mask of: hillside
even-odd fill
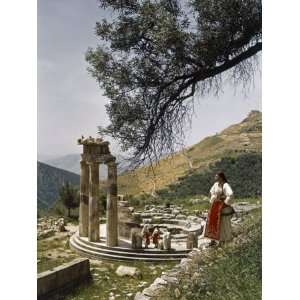
[[[127,172],[120,176],[118,181],[120,193],[132,195],[144,192],[149,194],[155,190],[159,190],[169,185],[178,181],[178,178],[188,175],[206,170],[209,165],[225,157],[236,157],[242,154],[249,153],[261,153],[262,123],[262,114],[258,111],[251,111],[247,117],[240,123],[232,125],[221,132],[212,136],[207,137],[198,143],[181,151],[176,153],[172,156],[161,159],[155,167],[155,176],[148,166],[137,169],[133,171]]]
[[[37,166],[37,200],[38,208],[50,208],[54,203],[57,199],[60,187],[62,186],[64,182],[69,182],[74,185],[79,185],[80,181],[80,176],[71,172],[62,169],[56,168],[38,161]]]
[[[262,176],[262,158],[261,153],[246,153],[236,156],[238,157],[223,157],[222,159],[211,165],[206,170],[199,172],[194,172],[189,175],[182,177],[180,177],[176,183],[171,184],[157,192],[162,199],[173,199],[202,195],[207,195],[207,194],[214,182],[214,175],[221,170],[226,170],[226,176],[234,190],[235,197],[240,198],[248,198],[261,196],[262,188],[262,184],[261,180]]]

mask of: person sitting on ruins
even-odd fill
[[[150,243],[150,238],[151,234],[150,233],[148,224],[145,224],[143,228],[141,233],[143,238],[145,241],[145,248],[147,249]]]
[[[159,248],[158,247],[160,237],[160,233],[158,227],[155,227],[155,228],[152,235],[152,239],[153,243],[155,246],[155,248]]]

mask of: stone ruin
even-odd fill
[[[37,238],[38,240],[52,236],[57,232],[63,232],[67,231],[65,222],[64,218],[60,217],[61,218],[49,217],[43,217],[38,219],[37,226]]]
[[[89,242],[98,242],[100,239],[100,233],[99,210],[98,204],[99,190],[99,164],[106,164],[108,168],[108,175],[107,182],[108,188],[107,203],[106,242],[107,246],[113,247],[118,245],[118,234],[117,191],[117,169],[116,158],[111,155],[109,148],[109,142],[105,141],[101,138],[94,138],[90,137],[85,139],[83,136],[78,140],[78,144],[83,146],[83,152],[81,155],[80,168],[81,166],[80,181],[80,198],[79,221],[79,237],[88,237]]]
[[[128,201],[124,200],[118,202],[118,226],[119,236],[124,238],[126,239],[130,239],[131,237],[131,231],[134,230],[137,232],[141,230],[142,226],[141,227],[142,220],[140,215],[134,212],[134,207],[130,207]]]
[[[78,140],[78,144],[83,146],[83,151],[81,155],[79,222],[79,231],[71,236],[69,243],[71,248],[83,256],[101,259],[120,260],[134,260],[153,261],[178,260],[186,256],[190,250],[185,247],[180,246],[180,252],[177,246],[179,242],[186,244],[187,232],[194,232],[199,236],[203,230],[201,222],[202,219],[195,216],[186,217],[185,212],[181,207],[173,206],[168,207],[162,206],[153,206],[145,207],[145,211],[135,211],[134,207],[130,207],[123,195],[118,195],[117,190],[117,166],[116,159],[110,152],[109,147],[109,143],[99,138],[96,139],[91,137],[87,138],[82,137]],[[159,244],[159,249],[170,250],[163,252],[150,248],[137,251],[133,249],[141,249],[143,242],[141,235],[142,228],[147,222],[153,230],[154,226],[158,226],[162,234],[163,239]],[[106,224],[100,224],[99,199],[99,164],[106,164],[108,168],[107,189],[107,197]],[[176,243],[172,246],[172,240],[176,240]]]
[[[203,216],[189,215],[187,211],[182,208],[182,206],[171,205],[168,207],[164,205],[146,205],[143,211],[137,211],[132,207],[130,207],[128,201],[119,201],[119,210],[118,214],[119,218],[119,236],[128,239],[130,239],[132,248],[137,249],[142,248],[142,241],[141,230],[145,224],[149,224],[150,234],[157,225],[161,233],[161,239],[159,245],[159,250],[171,250],[171,239],[174,243],[179,242],[186,244],[186,249],[191,249],[198,246],[198,237],[202,234],[205,222],[205,217]]]

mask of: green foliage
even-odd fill
[[[209,300],[213,299],[220,300],[256,300],[261,299],[262,277],[262,254],[261,215],[261,211],[259,210],[250,214],[235,233],[236,238],[232,243],[222,248],[215,249],[211,248],[210,251],[203,252],[193,257],[193,263],[191,267],[187,272],[183,272],[178,276],[179,284],[169,287],[167,291],[156,299],[170,300],[176,298],[174,291],[176,287],[179,289],[182,299],[197,300]]]
[[[100,214],[101,212],[105,213],[106,212],[107,200],[107,195],[106,191],[104,191],[101,189],[99,189],[99,200]]]
[[[79,201],[80,197],[79,196],[79,192],[77,188],[73,186],[68,182],[66,182],[61,188],[59,191],[59,200],[68,210],[68,217],[70,217],[70,210],[78,207],[79,205]]]
[[[143,161],[174,150],[175,142],[184,136],[185,125],[192,115],[193,97],[197,92],[201,95],[211,92],[218,92],[222,83],[222,74],[230,69],[227,78],[232,79],[233,84],[240,82],[247,83],[255,71],[255,60],[251,58],[261,50],[261,0],[191,0],[187,1],[171,0],[136,0],[124,1],[99,0],[100,6],[113,12],[109,20],[104,19],[96,24],[96,36],[104,42],[96,48],[87,50],[86,59],[90,65],[89,70],[111,102],[106,106],[111,123],[107,128],[99,128],[100,132],[119,140],[124,150],[131,150],[135,159]]]
[[[60,199],[58,199],[54,204],[52,208],[48,210],[50,215],[52,214],[53,215],[63,216],[65,215],[66,207],[65,207]]]
[[[137,197],[129,197],[128,200],[130,206],[136,207],[136,208],[141,206],[141,204],[145,201],[140,201],[142,200]]]
[[[262,172],[262,159],[261,154],[255,153],[246,153],[248,154],[243,154],[236,157],[225,157],[209,167],[205,172],[198,173],[194,173],[190,175],[179,178],[177,183],[169,185],[167,188],[158,191],[159,197],[167,199],[172,199],[181,198],[189,196],[202,195],[207,195],[214,181],[214,177],[217,172],[222,171],[225,173],[228,180],[234,191],[234,195],[239,198],[261,196],[262,184],[261,180]]]
[[[234,251],[226,253],[223,258],[221,258],[215,261],[212,267],[204,266],[202,275],[205,279],[198,285],[193,288],[193,295],[189,295],[189,299],[201,299],[205,300],[216,299],[242,299],[261,299],[261,238],[255,239],[243,245]]]

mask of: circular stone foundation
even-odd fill
[[[106,245],[105,228],[105,224],[101,224],[100,229],[101,236],[99,242],[90,242],[87,237],[80,237],[78,232],[73,235],[70,239],[70,247],[78,253],[83,256],[93,259],[102,259],[123,261],[134,260],[147,261],[151,262],[160,261],[178,261],[182,259],[182,258],[186,258],[191,249],[186,249],[186,239],[173,239],[171,245],[171,250],[161,250],[155,249],[152,245],[147,249],[132,249],[130,240],[123,238],[119,238],[117,247],[109,247]]]
[[[143,249],[134,249],[130,248],[129,242],[123,240],[119,240],[119,246],[115,247],[110,247],[106,246],[106,242],[105,238],[101,238],[101,242],[89,242],[87,238],[83,237],[79,237],[78,232],[71,237],[70,242],[70,247],[78,253],[83,256],[94,259],[100,259],[117,260],[121,261],[126,260],[137,260],[153,262],[156,261],[177,261],[182,259],[186,257],[190,250],[177,250],[173,249],[169,250],[158,250],[153,248]]]

